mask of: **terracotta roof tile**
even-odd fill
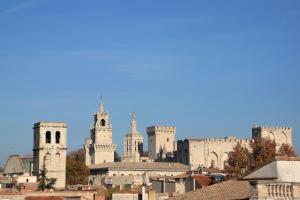
[[[230,200],[245,199],[250,197],[251,195],[251,191],[250,184],[246,181],[236,181],[228,180],[230,181],[225,181],[221,183],[210,186],[190,192],[187,193],[176,197],[173,197],[170,199],[175,200],[205,200],[209,199],[218,200]]]
[[[43,196],[45,197],[41,196],[28,196],[30,197],[26,197],[25,200],[64,200],[62,197],[58,196]]]

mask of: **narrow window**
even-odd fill
[[[56,135],[56,142],[57,144],[60,143],[60,133],[61,132],[57,131],[55,137]]]
[[[45,166],[47,169],[47,170],[51,169],[51,157],[50,153],[46,153],[45,158]]]
[[[51,133],[52,132],[48,131],[46,133],[46,143],[51,143]]]
[[[105,126],[105,120],[103,118],[100,122],[101,126]]]

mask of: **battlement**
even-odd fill
[[[43,122],[39,122],[35,123],[33,129],[41,127],[48,127],[63,128],[67,128],[67,123],[65,122],[55,122],[41,121]]]
[[[292,129],[291,127],[279,126],[263,126],[253,125],[252,129],[253,127],[253,129],[257,129],[272,130],[292,130]]]
[[[224,138],[211,138],[195,139],[187,139],[185,140],[191,141],[195,141],[202,142],[200,141],[207,142],[220,142],[225,143],[236,142],[245,143],[249,143],[253,140],[249,139],[239,139],[235,137],[226,137]]]
[[[147,133],[151,132],[160,131],[169,131],[176,132],[176,127],[174,126],[168,126],[154,125],[156,126],[147,127]]]
[[[223,138],[206,138],[206,141],[211,142],[225,142],[223,143],[232,142],[236,142],[245,143],[249,143],[253,140],[249,139],[241,139],[234,137],[227,137]]]

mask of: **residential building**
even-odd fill
[[[246,180],[250,182],[252,190],[251,191],[251,200],[256,200],[273,199],[277,200],[286,199],[300,199],[300,157],[276,157],[272,162],[260,168],[243,178],[243,180]]]
[[[188,166],[184,165],[180,163],[155,162],[154,162],[117,162],[113,163],[105,163],[94,165],[89,166],[90,170],[89,183],[91,185],[102,185],[103,181],[106,176],[110,177],[113,176],[141,176],[145,178],[144,182],[147,184],[149,182],[148,178],[155,176],[175,176],[183,173],[188,171]]]

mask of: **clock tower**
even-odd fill
[[[90,130],[90,138],[86,140],[84,147],[85,149],[85,159],[86,165],[91,165],[103,163],[108,162],[114,162],[114,152],[116,149],[116,145],[112,143],[112,127],[110,121],[109,116],[107,112],[105,112],[104,107],[102,99],[99,108],[99,110],[94,114],[94,118],[92,126]]]

